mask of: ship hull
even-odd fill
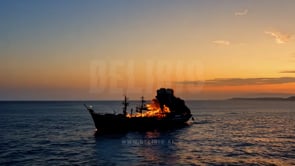
[[[172,116],[168,116],[163,118],[149,117],[127,117],[121,114],[117,115],[111,114],[100,114],[96,113],[93,111],[89,111],[91,115],[94,122],[95,126],[98,131],[119,131],[140,130],[161,129],[166,129],[184,126],[187,125],[187,121],[191,118],[191,114],[183,115]]]

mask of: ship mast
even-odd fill
[[[141,98],[141,102],[140,111],[142,117],[142,113],[144,109],[144,105],[145,101],[143,95]]]
[[[124,101],[122,102],[123,106],[123,113],[125,117],[127,114],[127,106],[130,104],[127,102],[127,98],[128,97],[124,96]]]
[[[144,105],[145,101],[143,95],[141,98],[141,108],[140,106],[141,113],[144,108]]]

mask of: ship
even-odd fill
[[[148,105],[142,96],[141,101],[141,105],[136,107],[134,111],[132,107],[130,111],[128,111],[129,103],[126,95],[122,103],[123,107],[122,113],[118,114],[104,113],[96,113],[92,106],[84,105],[89,112],[94,122],[97,131],[105,132],[106,131],[121,131],[140,130],[163,129],[167,129],[179,127],[188,125],[186,124],[192,116],[190,109],[186,105],[184,101],[180,98],[174,96],[174,90],[167,88],[161,88],[157,90],[157,94],[153,100]]]

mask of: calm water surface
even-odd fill
[[[295,165],[295,102],[287,101],[188,101],[187,105],[191,108],[195,120],[190,122],[188,127],[165,131],[130,132],[121,134],[95,135],[95,130],[93,122],[90,116],[83,106],[83,103],[91,104],[99,112],[115,112],[120,113],[121,109],[120,101],[92,101],[82,102],[78,101],[66,102],[0,102],[0,165],[128,165]]]

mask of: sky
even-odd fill
[[[125,94],[131,99],[138,100],[142,95],[151,100],[156,94],[156,90],[162,87],[174,89],[176,95],[185,99],[224,99],[234,97],[288,96],[295,95],[295,1],[291,0],[181,0],[142,0],[110,0],[102,1],[84,0],[52,0],[48,1],[30,0],[1,0],[0,10],[0,100],[98,100],[121,99]]]

